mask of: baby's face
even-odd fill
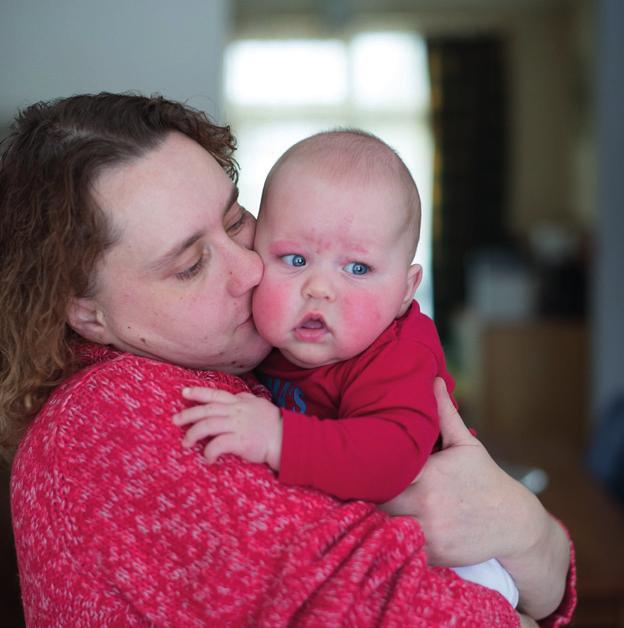
[[[279,172],[263,205],[256,232],[255,245],[265,264],[263,279],[255,291],[253,302],[254,322],[262,336],[281,351],[291,362],[307,369],[351,358],[366,349],[395,318],[406,311],[420,279],[420,266],[410,266],[411,239],[406,229],[405,199],[397,185],[384,185],[377,181],[330,180],[309,168],[287,164]]]

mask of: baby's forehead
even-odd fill
[[[345,212],[349,205],[348,201],[350,195],[357,199],[375,192],[373,196],[379,199],[378,211],[383,213],[389,222],[393,217],[402,222],[410,222],[414,216],[418,217],[420,213],[420,205],[417,191],[410,176],[397,168],[395,163],[384,155],[376,160],[370,159],[354,161],[349,154],[330,152],[325,153],[319,152],[294,161],[290,176],[292,182],[296,181],[313,183],[320,181],[327,187],[346,197]]]
[[[338,243],[351,250],[371,251],[376,245],[391,246],[403,238],[408,230],[413,212],[407,205],[408,200],[404,194],[396,194],[382,183],[368,178],[342,176],[329,181],[325,172],[314,172],[310,167],[293,169],[285,174],[289,181],[282,180],[287,196],[280,197],[280,182],[276,181],[275,196],[266,203],[262,211],[269,220],[273,229],[279,227],[278,232],[289,231],[298,239],[303,239],[310,243],[314,243],[319,250],[329,247],[331,243]]]
[[[401,162],[390,148],[378,141],[367,138],[352,137],[348,134],[329,134],[312,137],[296,145],[284,155],[283,165],[291,163],[329,178],[353,180],[367,180],[373,177],[377,179],[387,179],[389,184],[402,185],[400,174]]]
[[[378,248],[386,243],[380,231],[374,234],[364,233],[359,229],[342,229],[325,225],[321,227],[302,230],[295,230],[293,234],[297,243],[302,243],[317,253],[334,252],[339,251],[343,253],[366,255],[376,252]]]

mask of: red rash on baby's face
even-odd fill
[[[294,363],[304,367],[314,367],[347,359],[360,353],[370,345],[395,318],[405,311],[416,286],[409,279],[409,240],[405,235],[402,198],[378,182],[368,184],[330,181],[298,171],[279,175],[263,205],[255,239],[255,247],[263,259],[265,267],[262,281],[255,291],[253,303],[254,321],[260,333]]]

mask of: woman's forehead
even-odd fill
[[[143,227],[149,224],[169,224],[184,222],[200,215],[205,219],[212,217],[219,218],[224,206],[231,196],[234,185],[213,157],[197,143],[178,133],[169,135],[158,147],[131,161],[103,171],[94,183],[94,199],[103,210],[110,214],[114,222],[122,228],[138,223]]]
[[[197,143],[180,134],[171,134],[159,147],[134,160],[104,171],[96,181],[94,187],[94,199],[99,206],[110,218],[114,229],[119,235],[119,246],[133,247],[133,254],[150,259],[164,254],[172,247],[199,232],[208,232],[221,226],[224,212],[233,201],[235,188],[232,182],[213,157]]]

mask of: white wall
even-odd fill
[[[158,92],[175,99],[182,100],[217,117],[221,115],[222,96],[221,89],[222,52],[229,28],[229,0],[75,0],[0,0],[0,135],[5,130],[18,109],[35,101],[86,92],[135,90],[145,93]]]

